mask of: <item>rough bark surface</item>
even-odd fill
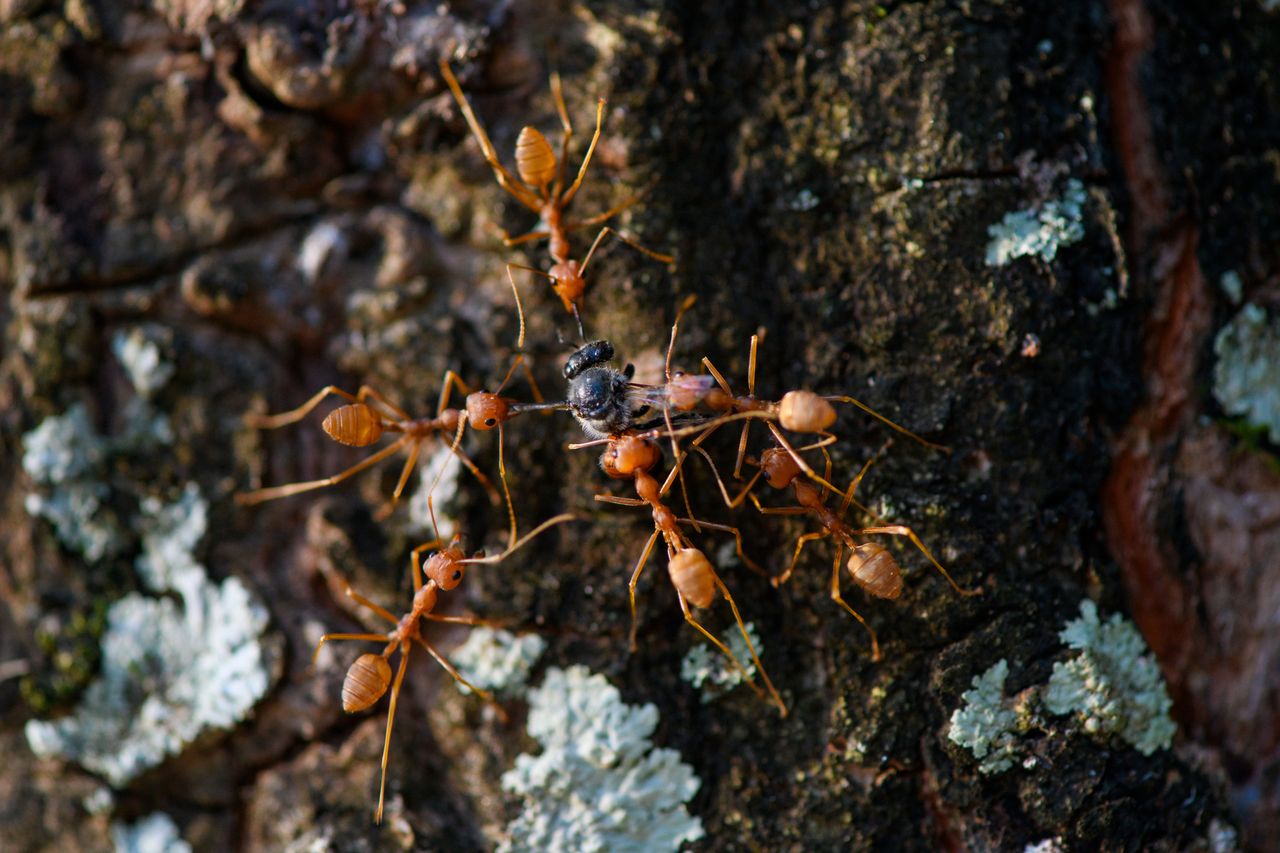
[[[244,428],[242,414],[294,406],[323,385],[374,385],[414,413],[428,413],[447,369],[490,388],[504,375],[517,325],[504,264],[545,265],[545,248],[503,249],[497,229],[525,230],[529,217],[496,186],[435,68],[446,51],[505,162],[522,124],[557,128],[546,80],[550,52],[563,75],[580,154],[596,96],[609,98],[606,129],[576,211],[600,211],[657,179],[652,195],[620,220],[642,243],[678,256],[674,272],[618,245],[595,261],[583,320],[648,375],[658,374],[676,304],[694,294],[675,360],[692,371],[703,354],[742,387],[750,333],[765,327],[757,388],[767,398],[797,386],[853,395],[955,452],[940,455],[900,438],[859,493],[913,527],[960,581],[985,593],[962,599],[910,548],[894,550],[908,571],[900,601],[850,600],[879,632],[885,659],[872,663],[864,630],[829,600],[830,543],[812,544],[794,580],[779,590],[737,565],[724,576],[763,639],[765,664],[792,710],[785,720],[744,690],[707,704],[679,676],[681,658],[696,641],[656,560],[641,582],[640,650],[627,654],[627,577],[651,529],[648,513],[592,502],[608,485],[569,417],[526,418],[507,429],[505,450],[523,528],[566,509],[582,515],[501,567],[469,573],[465,608],[544,635],[543,667],[583,663],[662,715],[655,742],[678,750],[703,783],[690,808],[707,830],[695,849],[1019,849],[1055,838],[1063,850],[1216,850],[1238,825],[1241,843],[1264,844],[1280,819],[1275,580],[1280,483],[1260,453],[1240,449],[1205,395],[1212,335],[1231,311],[1206,281],[1240,268],[1252,300],[1277,300],[1280,175],[1280,15],[1256,3],[1163,2],[663,5],[169,2],[0,2],[0,279],[8,282],[0,395],[0,530],[0,663],[13,662],[0,686],[0,848],[107,850],[113,823],[165,811],[196,849],[277,849],[325,838],[333,849],[486,849],[519,808],[498,786],[517,753],[530,750],[517,702],[507,726],[423,659],[411,667],[395,728],[386,824],[372,826],[384,716],[341,713],[341,665],[308,668],[320,630],[362,630],[342,579],[381,603],[408,602],[405,553],[422,538],[400,511],[383,523],[373,518],[399,471],[395,463],[328,490],[243,510],[231,501],[239,489],[328,475],[358,459],[308,423],[264,434]],[[110,353],[113,335],[143,323],[156,332],[176,373],[152,401],[173,419],[173,446],[123,459],[106,472],[119,518],[197,482],[211,513],[198,555],[215,581],[235,575],[267,604],[283,667],[273,689],[234,731],[206,736],[115,793],[113,812],[91,814],[84,803],[102,784],[74,764],[33,757],[22,724],[70,711],[95,673],[105,608],[138,585],[133,550],[88,563],[27,512],[22,436],[81,402],[104,435],[117,430],[134,390]],[[1046,716],[1026,739],[1023,763],[991,776],[945,735],[971,679],[1007,659],[1009,696],[1046,681],[1065,653],[1057,633],[1085,599],[1134,618],[1161,661],[1180,727],[1174,748],[1145,756],[1123,742],[1093,738],[1070,718]],[[988,225],[1059,192],[1066,176],[1084,183],[1083,238],[1056,254],[987,266]],[[775,572],[785,566],[804,523],[723,511],[702,465],[689,481],[698,512],[742,526],[748,551]],[[549,394],[563,393],[557,335],[577,335],[550,288],[533,278],[523,285],[534,371]],[[473,547],[502,548],[506,519],[466,477],[449,507]],[[889,433],[851,411],[840,418],[835,477],[845,483]],[[493,433],[467,444],[485,471],[497,472]]]

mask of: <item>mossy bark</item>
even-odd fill
[[[1055,837],[1064,849],[1207,849],[1234,821],[1216,751],[1257,752],[1236,782],[1274,760],[1274,741],[1229,740],[1202,721],[1207,706],[1178,660],[1162,657],[1185,729],[1176,749],[1146,756],[1046,714],[1022,765],[988,777],[945,733],[971,679],[1006,658],[1011,694],[1044,682],[1065,652],[1056,634],[1088,596],[1107,613],[1158,610],[1164,590],[1139,586],[1124,531],[1142,527],[1169,553],[1191,549],[1171,497],[1148,517],[1128,510],[1135,493],[1107,483],[1112,450],[1145,453],[1133,423],[1167,391],[1143,344],[1160,336],[1148,315],[1167,303],[1162,252],[1178,226],[1203,221],[1216,269],[1247,253],[1273,282],[1277,258],[1255,247],[1276,233],[1276,134],[1234,145],[1187,131],[1205,101],[1276,124],[1279,21],[1256,4],[1151,3],[1155,48],[1118,38],[1144,9],[1137,3],[782,4],[558,7],[522,2],[440,10],[433,4],[97,4],[0,3],[0,275],[10,283],[0,401],[4,528],[0,660],[28,661],[30,674],[0,682],[9,802],[0,833],[5,849],[107,848],[109,818],[87,816],[79,802],[95,786],[76,766],[34,760],[20,738],[22,722],[70,708],[94,665],[83,636],[110,601],[137,585],[128,555],[90,567],[24,511],[21,435],[82,400],[109,433],[132,389],[108,350],[114,332],[145,321],[169,327],[176,374],[155,402],[173,418],[177,442],[109,472],[123,518],[144,495],[171,496],[194,479],[211,504],[202,557],[214,576],[238,575],[266,601],[289,652],[282,681],[238,730],[197,743],[115,795],[118,821],[167,811],[196,847],[271,849],[322,837],[381,848],[484,848],[512,814],[497,779],[527,743],[518,721],[505,727],[420,660],[401,699],[389,779],[391,820],[371,826],[382,721],[341,715],[338,668],[308,669],[317,630],[354,630],[359,617],[341,595],[343,579],[384,604],[409,601],[405,554],[420,538],[404,514],[373,520],[399,469],[246,511],[231,502],[237,489],[327,475],[357,460],[309,423],[261,435],[243,427],[242,413],[294,406],[324,384],[373,385],[416,414],[429,414],[447,369],[490,388],[505,374],[517,326],[504,264],[546,265],[543,247],[503,250],[496,228],[528,229],[530,217],[495,185],[435,68],[446,50],[504,160],[522,124],[558,127],[545,82],[549,51],[563,75],[580,153],[597,95],[609,98],[605,134],[575,210],[584,216],[657,184],[619,223],[644,244],[678,257],[673,272],[618,244],[592,263],[585,329],[655,376],[681,299],[699,297],[683,323],[675,360],[692,371],[705,355],[743,389],[749,335],[764,328],[757,385],[761,397],[798,387],[854,396],[954,452],[936,453],[900,437],[860,488],[861,500],[910,525],[960,582],[985,594],[960,598],[913,548],[893,546],[908,575],[900,601],[849,599],[879,632],[885,659],[871,662],[866,632],[829,599],[831,543],[811,544],[794,580],[781,589],[725,560],[723,576],[763,639],[765,664],[792,709],[786,720],[744,690],[708,704],[679,677],[680,659],[696,641],[656,558],[640,584],[640,650],[627,654],[627,577],[651,529],[649,513],[593,502],[608,485],[568,417],[525,418],[506,429],[506,459],[523,528],[565,509],[583,516],[499,567],[469,572],[466,607],[546,636],[545,666],[584,663],[662,714],[656,741],[679,750],[703,782],[691,809],[706,825],[702,849],[1020,849]],[[987,266],[988,226],[1058,193],[1069,176],[1087,185],[1083,238],[1056,255]],[[559,365],[576,329],[542,279],[520,277],[533,370],[548,394],[563,394]],[[805,523],[724,511],[704,466],[691,464],[689,487],[698,514],[742,527],[748,551],[775,573],[785,566]],[[503,547],[505,516],[466,478],[448,508],[472,546]],[[840,419],[833,477],[845,484],[892,433],[850,409]],[[1177,432],[1158,432],[1160,454],[1141,458],[1150,482],[1178,481]],[[1229,57],[1194,73],[1179,64],[1193,43]],[[496,474],[495,434],[468,440],[482,467]],[[1247,235],[1213,222],[1223,209],[1245,211]],[[1179,344],[1201,357],[1208,324]],[[714,450],[724,469],[734,448],[727,435]],[[1258,90],[1229,84],[1251,68]],[[720,560],[720,540],[694,534]]]

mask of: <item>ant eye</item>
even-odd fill
[[[458,581],[462,576],[462,572],[456,569],[453,575],[453,580]]]
[[[496,418],[487,418],[484,422],[486,426],[490,426],[490,427],[494,426],[497,422]]]

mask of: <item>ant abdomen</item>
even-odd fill
[[[334,440],[347,446],[362,447],[370,445],[379,439],[384,431],[384,420],[367,405],[357,403],[343,406],[329,413],[322,423],[322,428]]]
[[[833,406],[823,397],[813,392],[804,390],[794,390],[786,393],[779,402],[778,416],[781,426],[791,431],[803,433],[816,433],[825,431],[835,423],[837,415]]]
[[[669,561],[668,568],[670,579],[680,595],[696,608],[708,608],[714,600],[716,592],[713,568],[703,552],[695,548],[683,548],[676,551]]]
[[[903,588],[901,571],[894,557],[882,546],[873,542],[868,542],[855,547],[846,565],[854,581],[865,591],[874,597],[886,599],[897,599],[901,594]]]
[[[541,132],[530,126],[524,126],[518,135],[515,154],[518,173],[522,181],[533,187],[545,187],[556,177],[557,159],[549,143]]]
[[[391,667],[383,656],[376,654],[363,654],[349,668],[342,686],[342,704],[345,712],[354,713],[369,708],[385,694],[391,681]]]

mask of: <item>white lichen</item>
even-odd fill
[[[60,755],[77,761],[118,787],[177,752],[208,729],[227,729],[240,721],[266,692],[273,678],[272,653],[259,642],[269,620],[265,609],[235,576],[214,585],[191,552],[207,530],[207,507],[196,486],[190,483],[177,503],[168,506],[144,500],[140,528],[144,547],[136,566],[143,583],[154,593],[176,593],[182,600],[131,593],[110,606],[101,646],[101,673],[87,689],[74,714],[54,721],[29,720],[25,730],[29,746],[40,757]]]
[[[709,702],[723,695],[745,681],[747,676],[754,678],[756,670],[750,650],[740,631],[736,627],[720,637],[746,669],[746,677],[743,670],[736,667],[718,650],[706,643],[699,643],[693,646],[683,659],[681,666],[681,678],[701,691],[702,702]],[[753,623],[747,622],[745,627],[752,644],[758,653],[763,653],[763,645]]]
[[[158,327],[139,326],[117,332],[112,341],[112,351],[124,369],[136,392],[143,398],[150,398],[172,378],[175,367],[163,359],[160,341],[167,333]]]
[[[111,833],[116,853],[191,853],[192,847],[183,840],[174,821],[166,813],[156,812],[132,824],[127,824],[120,822],[113,823]]]
[[[1233,305],[1239,305],[1243,298],[1243,282],[1238,272],[1233,270],[1223,273],[1220,279],[1220,287],[1224,294]]]
[[[1060,837],[1051,837],[1034,844],[1029,844],[1024,847],[1023,853],[1065,853],[1065,849]]]
[[[1214,395],[1227,413],[1245,418],[1251,423],[1265,428],[1272,443],[1280,443],[1280,320],[1269,320],[1266,311],[1257,305],[1248,304],[1217,335],[1213,348],[1218,359],[1214,369]]]
[[[1233,853],[1240,849],[1239,836],[1237,830],[1230,824],[1218,818],[1214,818],[1210,823],[1208,840],[1211,853]]]
[[[458,481],[463,464],[446,444],[436,448],[419,467],[419,485],[409,498],[407,515],[411,531],[415,534],[433,538],[437,536],[445,541],[451,539],[458,527],[457,520],[445,510],[458,491]],[[431,508],[427,507],[429,495],[431,499]],[[434,510],[434,525],[432,516]]]
[[[483,689],[510,696],[522,693],[531,671],[546,647],[546,641],[536,634],[516,635],[509,632],[481,626],[472,630],[467,640],[451,654],[452,662],[470,682]],[[471,692],[459,683],[458,688],[465,693]]]
[[[109,506],[110,489],[101,479],[103,467],[111,450],[109,442],[95,431],[84,405],[76,402],[63,414],[46,418],[35,428],[23,436],[23,468],[40,489],[25,496],[24,507],[31,516],[44,518],[52,524],[59,541],[92,563],[119,552],[127,541],[116,516]]]
[[[657,723],[658,711],[651,703],[640,707],[623,704],[619,693],[603,676],[590,673],[585,667],[575,666],[567,670],[551,669],[540,687],[529,694],[528,732],[543,746],[541,755],[518,755],[515,768],[502,776],[503,788],[523,798],[523,813],[509,824],[500,851],[610,851],[624,853],[678,849],[682,843],[695,841],[705,835],[700,820],[687,812],[685,804],[697,791],[701,783],[675,750],[654,748],[650,739]]]
[[[1020,722],[1020,717],[1004,694],[1004,687],[1008,672],[1007,660],[1002,659],[981,675],[972,679],[972,689],[962,693],[964,705],[954,711],[950,719],[949,740],[970,750],[979,761],[979,770],[984,774],[994,774],[1008,769],[1017,761],[1022,751],[1017,738],[1024,727]]]
[[[1054,260],[1059,249],[1077,242],[1084,236],[1083,213],[1087,197],[1084,185],[1077,179],[1068,179],[1061,198],[1035,204],[1025,209],[1006,214],[1001,221],[988,227],[988,234],[991,239],[987,246],[985,262],[989,266],[1002,266],[1019,257],[1035,255],[1047,262]]]
[[[1086,599],[1081,604],[1081,618],[1069,621],[1059,635],[1062,642],[1081,653],[1070,661],[1056,663],[1043,697],[1045,708],[1057,715],[1075,714],[1087,732],[1095,735],[1116,734],[1146,755],[1170,746],[1176,727],[1168,713],[1172,705],[1158,667],[1137,629],[1117,613],[1104,623],[1099,621],[1095,603]]]
[[[62,414],[47,418],[23,437],[23,468],[39,488],[25,497],[24,506],[30,515],[49,520],[59,541],[92,564],[120,552],[128,542],[128,535],[112,507],[112,488],[106,481],[113,462],[117,457],[151,453],[157,445],[171,444],[175,438],[168,418],[154,409],[147,398],[170,379],[174,367],[161,361],[157,342],[164,332],[138,327],[116,335],[112,347],[139,395],[126,401],[121,425],[111,437],[98,434],[83,403],[76,402]]]

